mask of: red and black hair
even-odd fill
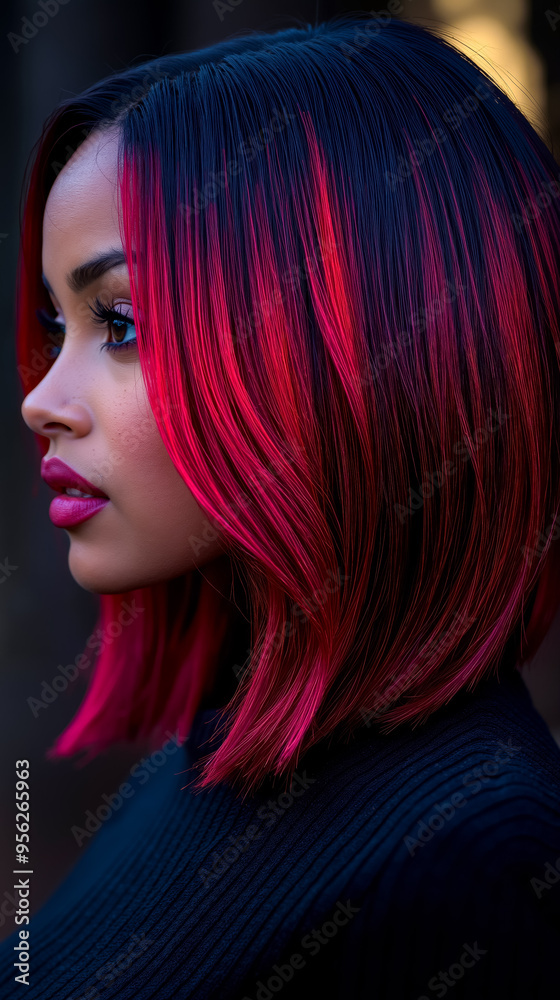
[[[483,70],[439,34],[392,17],[368,37],[363,19],[353,15],[271,33],[258,32],[196,52],[161,57],[103,80],[58,107],[46,123],[32,167],[25,206],[18,289],[18,371],[27,394],[53,362],[34,310],[48,303],[41,281],[41,222],[48,191],[66,159],[95,130],[114,129],[118,133],[123,242],[129,266],[140,362],[158,430],[177,469],[208,517],[208,539],[218,528],[244,578],[251,615],[251,652],[228,710],[227,735],[205,764],[201,786],[229,780],[251,790],[267,775],[292,772],[302,751],[340,727],[349,731],[373,716],[384,732],[403,723],[419,724],[456,694],[496,670],[509,642],[521,664],[535,652],[558,607],[559,417],[560,192],[558,164],[531,124]],[[186,735],[218,658],[224,655],[235,609],[203,581],[194,587],[192,571],[181,583],[183,597],[171,615],[167,583],[101,599],[100,628],[115,620],[124,597],[138,596],[145,611],[98,656],[81,709],[53,747],[59,756],[172,730]]]

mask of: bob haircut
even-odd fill
[[[34,312],[50,304],[41,281],[41,223],[48,192],[64,162],[94,130],[118,131],[122,238],[129,269],[141,369],[157,426],[174,465],[207,515],[208,531],[191,542],[199,555],[218,528],[248,596],[251,649],[239,683],[219,720],[226,738],[205,758],[197,789],[226,781],[248,794],[268,778],[292,776],[300,754],[335,732],[346,738],[366,723],[384,734],[405,723],[414,728],[461,691],[498,672],[505,652],[515,654],[517,668],[535,653],[559,605],[559,412],[560,189],[557,162],[533,126],[484,70],[440,34],[394,17],[373,26],[363,13],[271,32],[254,32],[198,51],[162,56],[104,79],[58,106],[46,122],[26,174],[17,293],[18,371],[26,394],[53,362],[51,345]],[[196,571],[176,580],[100,599],[99,627],[110,631],[126,598],[137,598],[145,610],[97,656],[81,706],[48,755],[63,756],[178,731],[184,740],[220,657],[226,660],[237,609]]]

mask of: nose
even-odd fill
[[[37,434],[45,436],[53,440],[59,435],[70,437],[81,437],[90,432],[92,425],[92,418],[89,410],[80,396],[76,378],[72,380],[62,378],[60,369],[56,371],[62,360],[58,359],[34,389],[25,396],[21,406],[21,414],[28,427]]]

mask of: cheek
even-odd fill
[[[192,536],[209,538],[216,533],[204,510],[200,507],[188,486],[177,471],[166,449],[152,414],[147,418],[145,412],[136,419],[132,418],[115,438],[113,449],[119,456],[114,475],[115,501],[120,511],[143,543],[151,542],[185,552],[192,547]]]

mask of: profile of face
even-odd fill
[[[83,588],[100,594],[119,593],[169,579],[214,560],[225,552],[212,525],[211,541],[192,544],[208,535],[209,520],[172,462],[162,440],[147,397],[136,345],[128,269],[125,262],[72,281],[72,272],[99,256],[123,250],[118,223],[117,186],[117,137],[114,131],[90,135],[59,172],[47,199],[43,221],[42,263],[44,279],[62,327],[60,352],[41,381],[24,399],[22,417],[31,430],[50,439],[44,463],[56,456],[88,482],[102,490],[110,499],[85,520],[64,526],[70,539],[69,568],[74,578]],[[101,322],[92,309],[98,300],[124,317]],[[57,503],[70,506],[72,501],[60,499]],[[75,505],[93,502],[78,500]]]

